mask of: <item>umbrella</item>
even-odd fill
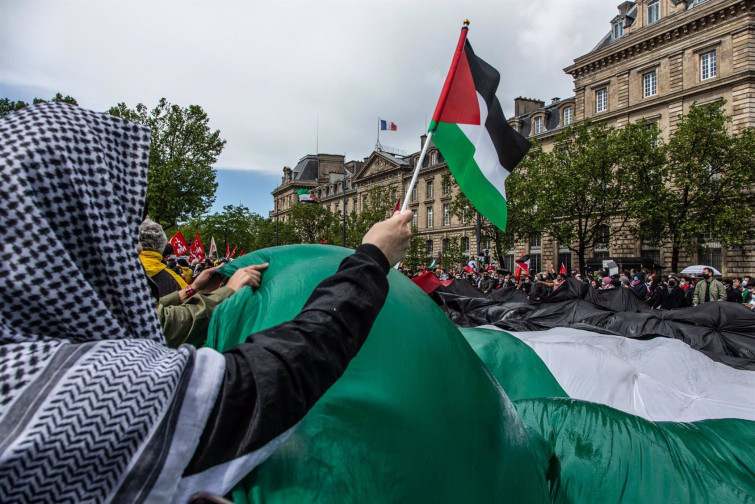
[[[722,275],[720,271],[710,266],[702,265],[694,265],[686,268],[681,271],[681,274],[692,275],[699,276],[702,272],[705,267],[713,271],[714,276],[720,276]]]

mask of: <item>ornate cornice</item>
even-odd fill
[[[668,17],[650,26],[641,28],[634,32],[628,34],[620,40],[576,59],[574,64],[564,69],[566,73],[571,74],[574,79],[580,79],[595,72],[688,37],[710,26],[716,25],[735,17],[755,11],[755,0],[723,0],[700,6],[684,13]]]

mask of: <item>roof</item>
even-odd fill
[[[411,165],[411,161],[407,161],[406,157],[402,156],[398,156],[382,151],[374,151],[378,154],[388,159],[389,160],[401,165]]]
[[[314,155],[307,155],[301,159],[292,171],[292,180],[311,181],[316,181],[318,178],[318,157]]]
[[[607,46],[622,39],[612,39],[612,30],[610,30],[590,52],[592,52]],[[686,10],[693,9],[712,0],[670,0],[675,6],[682,2],[686,3]],[[625,28],[631,26],[637,17],[637,11],[638,7],[636,5],[626,13]]]
[[[560,113],[558,109],[566,102],[574,102],[575,97],[570,97],[553,102],[550,104],[533,112],[521,115],[516,117],[522,124],[520,132],[525,136],[529,137],[532,125],[532,116],[541,111],[545,111],[545,129],[543,133],[559,129],[560,119]]]

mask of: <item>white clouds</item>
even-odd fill
[[[280,173],[281,166],[294,164],[300,157],[315,150],[319,115],[319,147],[322,152],[342,153],[357,159],[368,155],[374,144],[378,114],[398,123],[400,131],[381,136],[382,143],[408,150],[419,149],[419,137],[432,113],[464,18],[471,18],[470,38],[478,55],[502,71],[498,95],[506,112],[511,110],[514,96],[525,95],[547,98],[571,94],[571,80],[560,71],[576,57],[590,50],[607,30],[616,6],[601,0],[482,0],[474,2],[446,1],[270,1],[266,2],[106,1],[0,1],[0,84],[60,91],[76,97],[82,106],[102,110],[118,102],[155,104],[162,95],[181,105],[195,103],[203,106],[228,143],[218,165]]]

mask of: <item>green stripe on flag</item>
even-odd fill
[[[470,140],[462,131],[457,124],[442,122],[438,124],[432,139],[443,155],[451,172],[455,178],[461,190],[481,214],[504,232],[506,228],[507,214],[506,201],[496,187],[491,184],[481,171],[474,159],[475,147]]]

